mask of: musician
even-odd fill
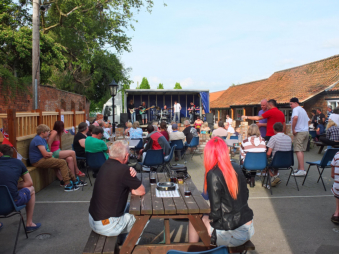
[[[190,116],[190,121],[192,124],[195,120],[195,112],[198,111],[199,111],[199,107],[196,107],[193,102],[190,102],[190,107],[188,109]]]
[[[174,101],[174,113],[173,120],[177,122],[180,122],[180,113],[181,107],[180,103],[177,103],[177,101]]]
[[[164,105],[164,107],[162,111],[162,117],[166,117],[166,121],[169,122],[169,112],[166,105]]]
[[[139,107],[141,116],[142,116],[142,123],[143,125],[147,123],[147,110],[146,112],[147,107],[145,102],[142,102],[142,105]]]
[[[132,99],[131,101],[130,99],[130,102],[127,107],[128,109],[128,114],[130,121],[131,119],[132,125],[136,120],[136,115],[135,106]]]

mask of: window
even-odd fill
[[[290,108],[281,108],[278,110],[280,110],[284,113],[285,117],[286,124],[290,124],[289,123],[291,120],[292,113],[292,109]]]
[[[241,117],[243,114],[243,108],[238,108],[237,110],[236,108],[235,120],[242,120]]]
[[[339,100],[327,100],[327,104],[332,106],[332,110],[337,107],[339,106]]]

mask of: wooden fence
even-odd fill
[[[9,140],[15,148],[17,141],[20,141],[33,138],[36,134],[36,127],[41,124],[46,124],[52,130],[55,122],[63,120],[65,129],[69,129],[74,126],[76,132],[76,127],[82,122],[86,122],[86,116],[85,111],[67,111],[57,110],[57,112],[36,110],[31,112],[18,112],[14,109],[8,109],[6,113],[0,114],[0,128],[4,128],[4,120],[7,121]],[[0,133],[0,142],[2,142],[4,137]]]

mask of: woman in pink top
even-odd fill
[[[69,150],[65,150],[61,151],[60,147],[60,143],[61,137],[64,132],[64,123],[61,121],[56,121],[54,125],[53,129],[50,134],[48,141],[48,145],[50,150],[53,154],[53,158],[65,159],[68,164],[68,166],[75,176],[76,175],[81,176],[81,177],[86,175],[78,169],[75,151]]]

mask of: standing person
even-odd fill
[[[178,102],[177,104],[177,101],[174,101],[174,114],[173,119],[176,123],[180,122],[180,114],[181,106]]]
[[[190,104],[190,107],[188,109],[190,117],[190,123],[194,123],[195,119],[195,112],[200,110],[199,109],[199,108],[196,107],[192,101]]]
[[[147,107],[145,102],[142,102],[142,104],[139,108],[139,111],[143,111],[144,112],[140,112],[142,117],[142,121],[143,125],[147,123]]]
[[[284,113],[280,111],[277,107],[277,103],[275,99],[270,99],[267,104],[267,106],[268,110],[260,116],[242,116],[242,119],[246,119],[258,121],[258,120],[267,119],[267,129],[265,139],[267,142],[274,134],[273,125],[277,122],[281,122],[283,125],[283,131],[285,131],[286,126]]]
[[[232,126],[232,122],[233,122],[232,118],[229,117],[229,115],[226,115],[226,123],[227,121],[230,125],[231,126]]]
[[[311,110],[311,116],[312,114],[311,122],[313,125],[315,131],[317,128],[317,114],[316,110]]]
[[[327,125],[330,115],[334,112],[332,110],[332,106],[330,105],[328,105],[327,110],[327,117],[325,122],[326,122]]]
[[[294,97],[290,99],[290,105],[293,110],[292,113],[292,132],[294,136],[294,150],[296,154],[298,161],[298,168],[293,175],[297,176],[305,176],[306,174],[304,166],[304,152],[306,151],[309,137],[308,124],[310,120],[305,110],[300,105],[298,98]]]
[[[334,213],[331,218],[331,220],[334,224],[339,225],[339,151],[334,157],[331,163],[331,176],[333,180],[334,178],[333,186],[331,190],[333,194],[336,199],[336,209]]]
[[[136,115],[135,106],[132,99],[131,101],[130,99],[130,102],[127,107],[128,108],[128,112],[129,118],[133,124],[136,120]]]
[[[203,123],[204,123],[200,118],[200,116],[197,116],[197,120],[194,122],[194,126],[196,129],[199,134],[201,129]]]
[[[205,173],[204,194],[208,193],[211,210],[210,214],[202,217],[202,220],[211,236],[211,244],[219,246],[224,245],[230,247],[234,247],[242,245],[249,240],[254,235],[253,216],[253,211],[249,208],[248,203],[249,193],[244,175],[239,165],[230,162],[229,154],[227,145],[224,140],[218,137],[213,137],[206,145],[204,152],[204,158],[209,158],[204,160]],[[199,241],[199,235],[189,221],[189,233],[188,235],[190,243]]]
[[[320,108],[318,108],[316,109],[317,115],[317,123],[323,125],[325,128],[325,116],[322,112]]]
[[[257,123],[256,123],[259,128],[260,132],[262,138],[265,138],[266,134],[267,123],[267,119],[262,119]],[[265,99],[264,98],[261,102],[261,109],[258,114],[258,116],[260,116],[266,112],[267,110],[267,100]]]

